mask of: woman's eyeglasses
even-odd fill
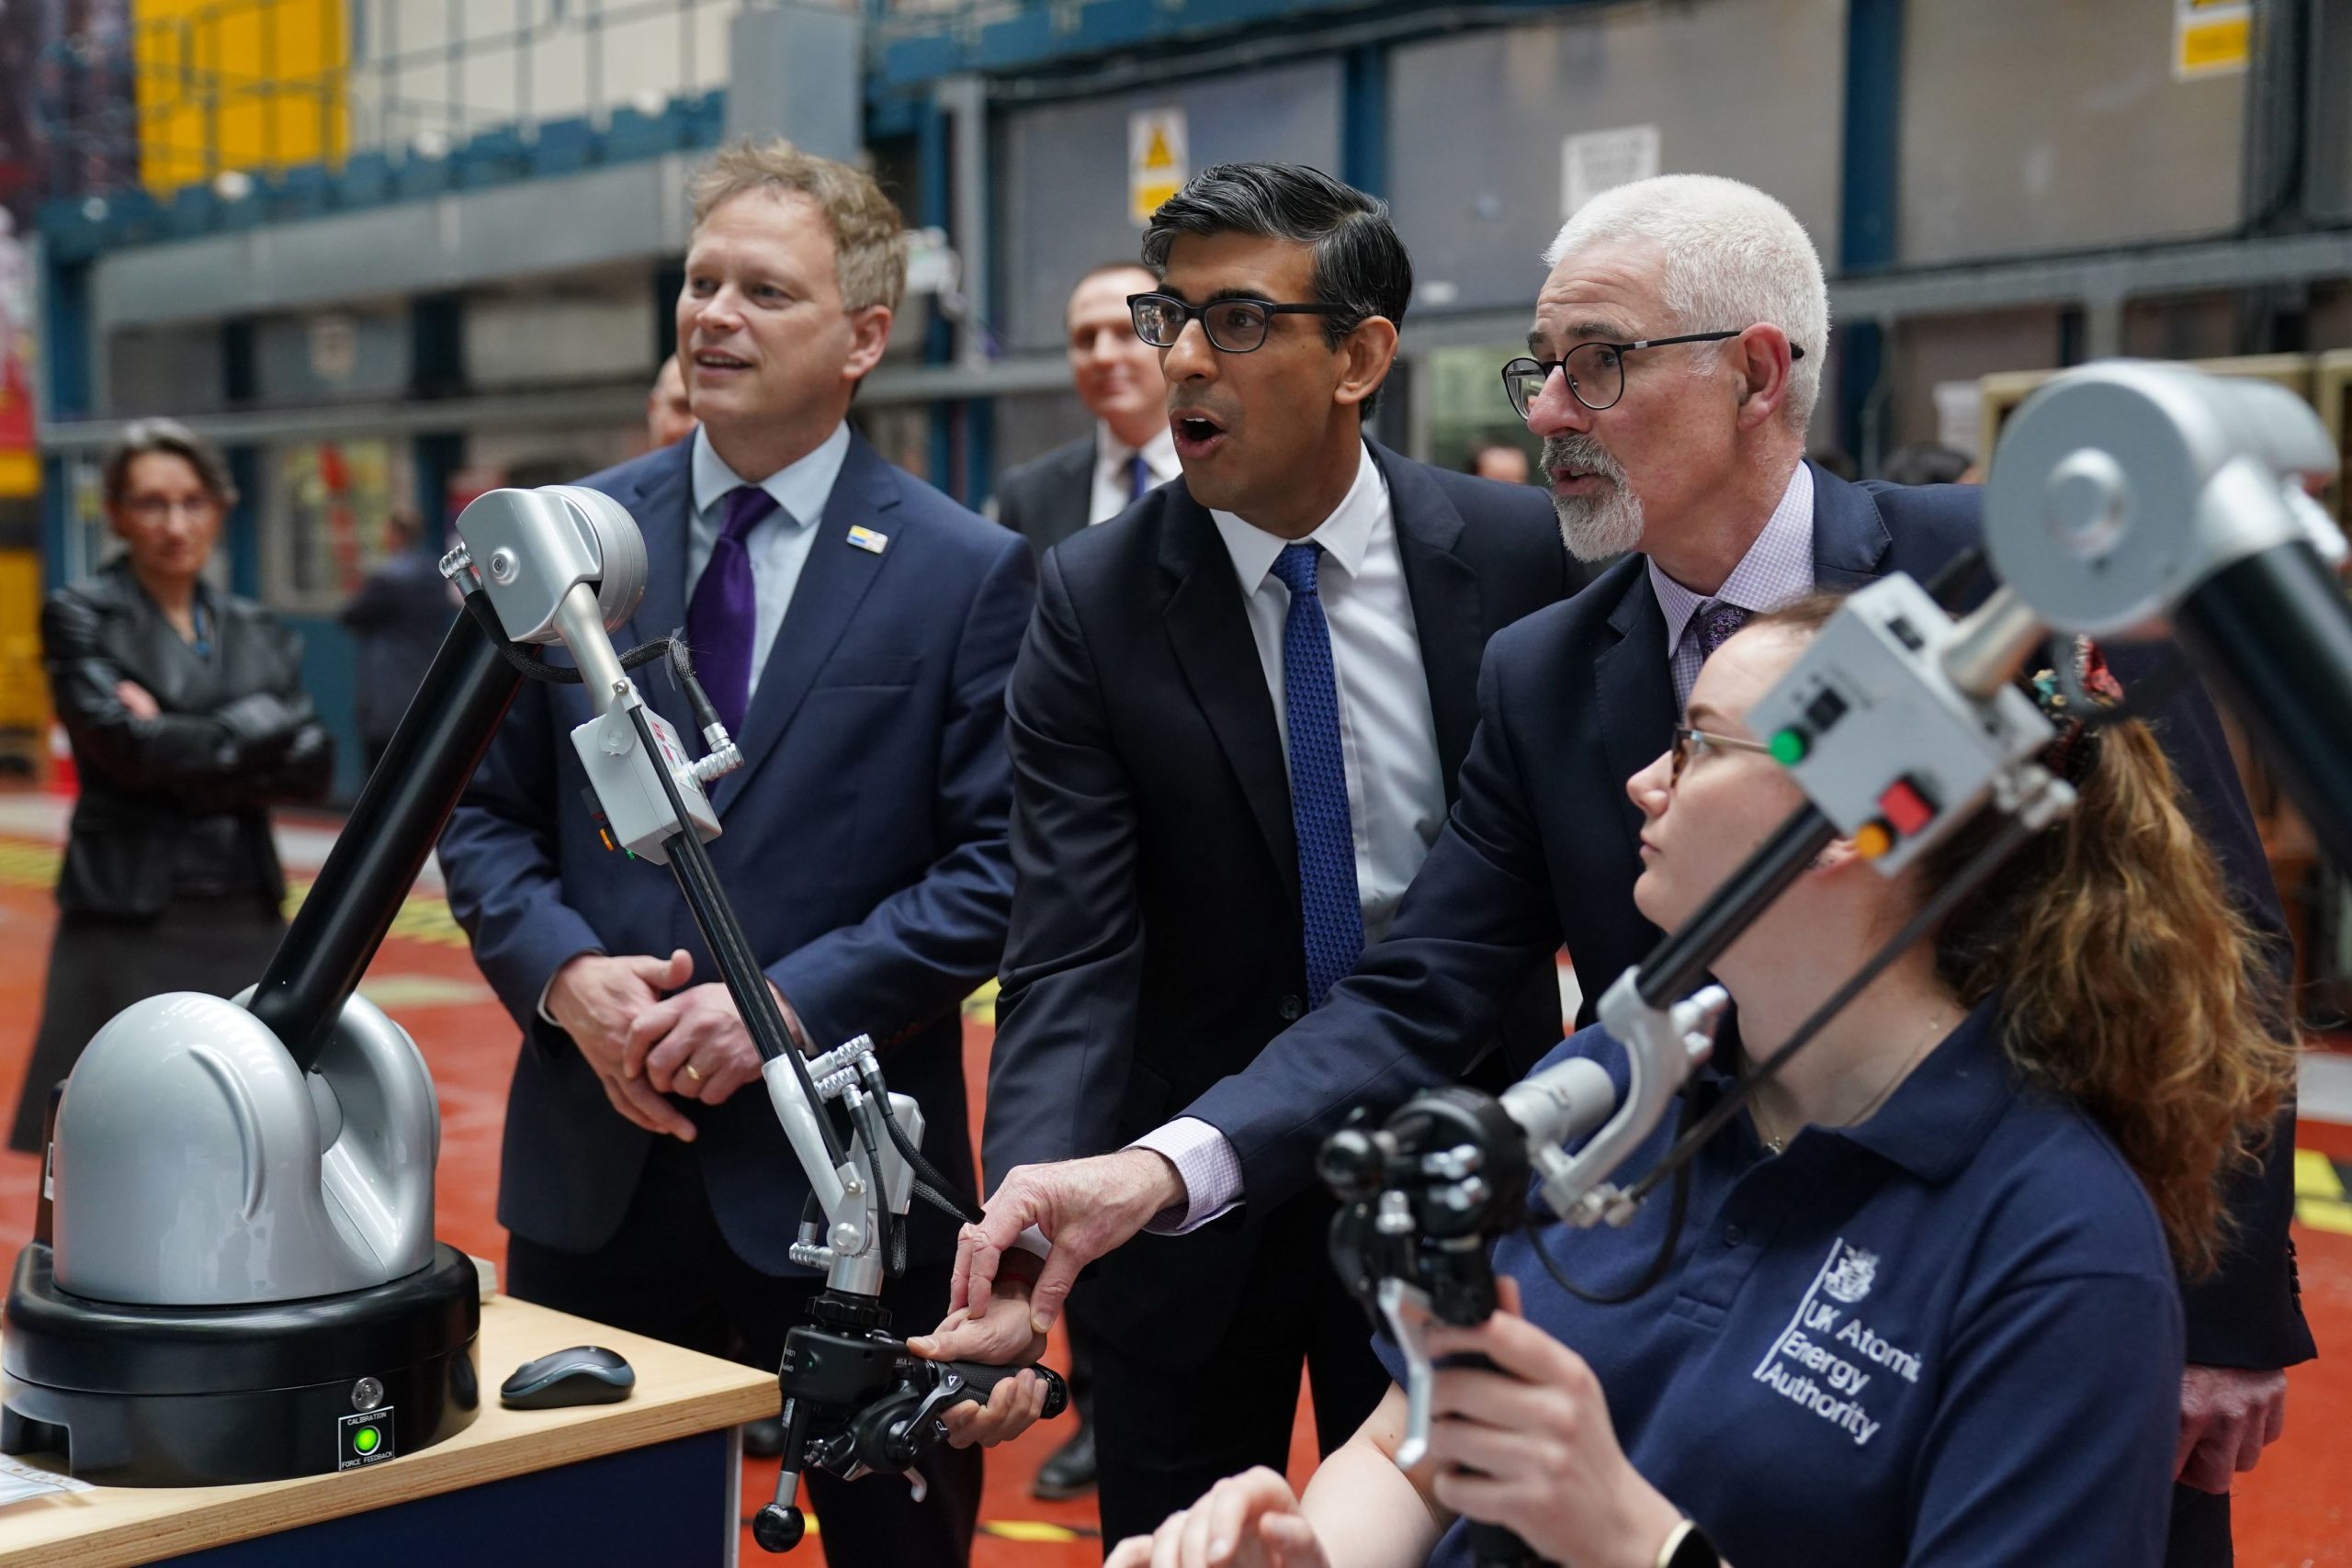
[[[1690,762],[1712,750],[1770,754],[1770,747],[1763,742],[1706,731],[1685,726],[1677,726],[1673,732],[1669,781],[1669,787],[1677,784]]]

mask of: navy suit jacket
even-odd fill
[[[864,439],[854,439],[747,713],[740,743],[746,763],[713,791],[725,831],[708,849],[752,948],[821,1049],[865,1032],[880,1043],[891,1087],[919,1100],[927,1122],[925,1153],[967,1193],[972,1165],[960,1047],[960,1001],[995,970],[1012,900],[1002,693],[1034,600],[1034,567],[1022,541],[886,462]],[[526,1035],[508,1101],[498,1218],[512,1231],[562,1251],[593,1251],[620,1226],[652,1135],[618,1116],[569,1037],[537,1016],[537,1002],[556,968],[580,952],[695,955],[695,984],[720,977],[668,870],[605,851],[590,821],[570,731],[590,716],[580,687],[526,682],[443,838],[439,851],[453,911],[472,938],[478,964]],[[769,1274],[786,1274],[808,1185],[757,1082],[717,1107],[677,1101],[700,1130],[694,1147],[721,1230],[741,1257]],[[643,531],[650,570],[643,604],[615,639],[622,648],[665,634],[684,622],[691,443],[684,442],[582,481],[627,506]],[[639,688],[684,737],[696,733],[684,702],[658,666],[645,667]],[[952,1252],[953,1223],[928,1215],[910,1233],[913,1257]],[[888,536],[878,555],[846,542],[853,524]]]
[[[1276,1202],[1310,1183],[1317,1147],[1356,1104],[1383,1114],[1418,1089],[1453,1079],[1495,1018],[1495,999],[1530,955],[1566,943],[1584,995],[1583,1023],[1608,985],[1647,955],[1662,935],[1634,906],[1641,818],[1624,782],[1668,749],[1677,716],[1662,616],[1639,555],[1623,560],[1575,599],[1521,621],[1491,643],[1479,679],[1479,721],[1451,819],[1406,897],[1391,933],[1311,1016],[1184,1111],[1223,1130],[1240,1155],[1250,1202]],[[2292,1206],[2290,1114],[2259,1174],[2233,1190],[2239,1241],[2219,1275],[2187,1291],[2190,1360],[2211,1365],[2277,1368],[2312,1354],[2296,1298],[2287,1227]],[[1815,468],[1815,560],[1818,586],[1848,589],[1898,570],[1924,581],[1977,537],[1982,491],[1973,485],[1910,488],[1846,483]],[[2158,711],[2155,725],[2197,818],[2250,918],[2284,940],[2278,895],[2214,712],[2194,682]],[[2119,648],[2111,662],[2127,685],[2153,656]]]
[[[1150,492],[1119,518],[1066,538],[1045,558],[1038,608],[1008,695],[1017,791],[1012,840],[1019,881],[1000,994],[984,1153],[992,1184],[1012,1167],[1118,1149],[1250,1058],[1306,1007],[1303,941],[1288,775],[1272,701],[1230,557],[1211,518],[1181,479]],[[1566,592],[1566,560],[1547,497],[1414,463],[1374,446],[1390,490],[1399,552],[1416,621],[1448,801],[1474,726],[1476,669],[1488,637]],[[1100,1262],[1086,1305],[1089,1325],[1131,1353],[1176,1366],[1206,1360],[1233,1316],[1258,1249],[1259,1208],[1240,1224],[1137,1239]],[[1557,981],[1548,952],[1521,957],[1501,978],[1480,1046],[1495,1044],[1493,1076],[1507,1083],[1558,1043]]]
[[[1091,506],[1097,438],[1091,434],[1070,442],[1003,473],[997,489],[997,521],[1026,537],[1035,554],[1041,556],[1066,538],[1087,528]]]

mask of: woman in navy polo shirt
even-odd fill
[[[1486,1355],[1499,1371],[1448,1370],[1436,1377],[1431,1460],[1408,1474],[1390,1460],[1404,1433],[1400,1388],[1319,1471],[1303,1503],[1269,1470],[1235,1478],[1110,1559],[1110,1567],[1385,1568],[1470,1562],[1462,1516],[1507,1525],[1545,1560],[1588,1568],[1782,1565],[2155,1563],[2163,1559],[2184,1351],[2177,1274],[2209,1270],[2225,1239],[2216,1177],[2257,1141],[2291,1081],[2292,1051],[2261,1005],[2257,942],[2233,910],[2217,867],[2176,803],[2169,767],[2143,726],[2068,728],[2045,759],[2080,791],[2080,803],[1838,1017],[1692,1165],[1689,1213],[1666,1283],[1626,1305],[1591,1305],[1558,1288],[1522,1235],[1498,1247],[1507,1310],[1478,1328],[1432,1332],[1433,1355]],[[1741,721],[1836,606],[1819,599],[1755,622],[1704,665],[1675,747],[1628,783],[1645,820],[1636,903],[1661,928],[1680,923],[1802,801]],[[1911,874],[1885,880],[1841,841],[1718,963],[1749,1055],[1767,1055],[1984,840],[1980,825]],[[1544,1236],[1556,1260],[1588,1293],[1621,1292],[1645,1271],[1663,1237],[1668,1205],[1653,1203],[1627,1228]],[[1598,1028],[1579,1032],[1545,1063],[1588,1054],[1623,1078],[1623,1051]],[[1673,1137],[1666,1124],[1626,1166],[1646,1168]],[[1702,1069],[1702,1106],[1728,1081]]]

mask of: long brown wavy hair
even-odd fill
[[[1944,920],[1932,938],[1938,974],[1970,1008],[1997,996],[2006,1054],[2027,1081],[2074,1099],[2109,1134],[2151,1194],[2178,1268],[2190,1279],[2211,1273],[2231,1239],[2222,1185],[2232,1170],[2254,1164],[2294,1082],[2296,1054],[2273,952],[2237,908],[2216,858],[2183,809],[2173,769],[2148,725],[2130,719],[2082,735],[2068,750],[2064,774],[2079,795],[2074,810],[2023,844]],[[1941,885],[1990,840],[1997,826],[1987,813],[1923,858],[1917,869],[1927,886]],[[1842,601],[1819,593],[1758,622],[1816,629]]]

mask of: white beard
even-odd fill
[[[1542,457],[1547,480],[1555,468],[1567,466],[1602,478],[1606,487],[1599,497],[1568,497],[1553,491],[1552,497],[1565,546],[1575,558],[1590,563],[1639,549],[1644,534],[1645,515],[1641,501],[1612,457],[1588,436],[1558,436],[1546,438]]]

